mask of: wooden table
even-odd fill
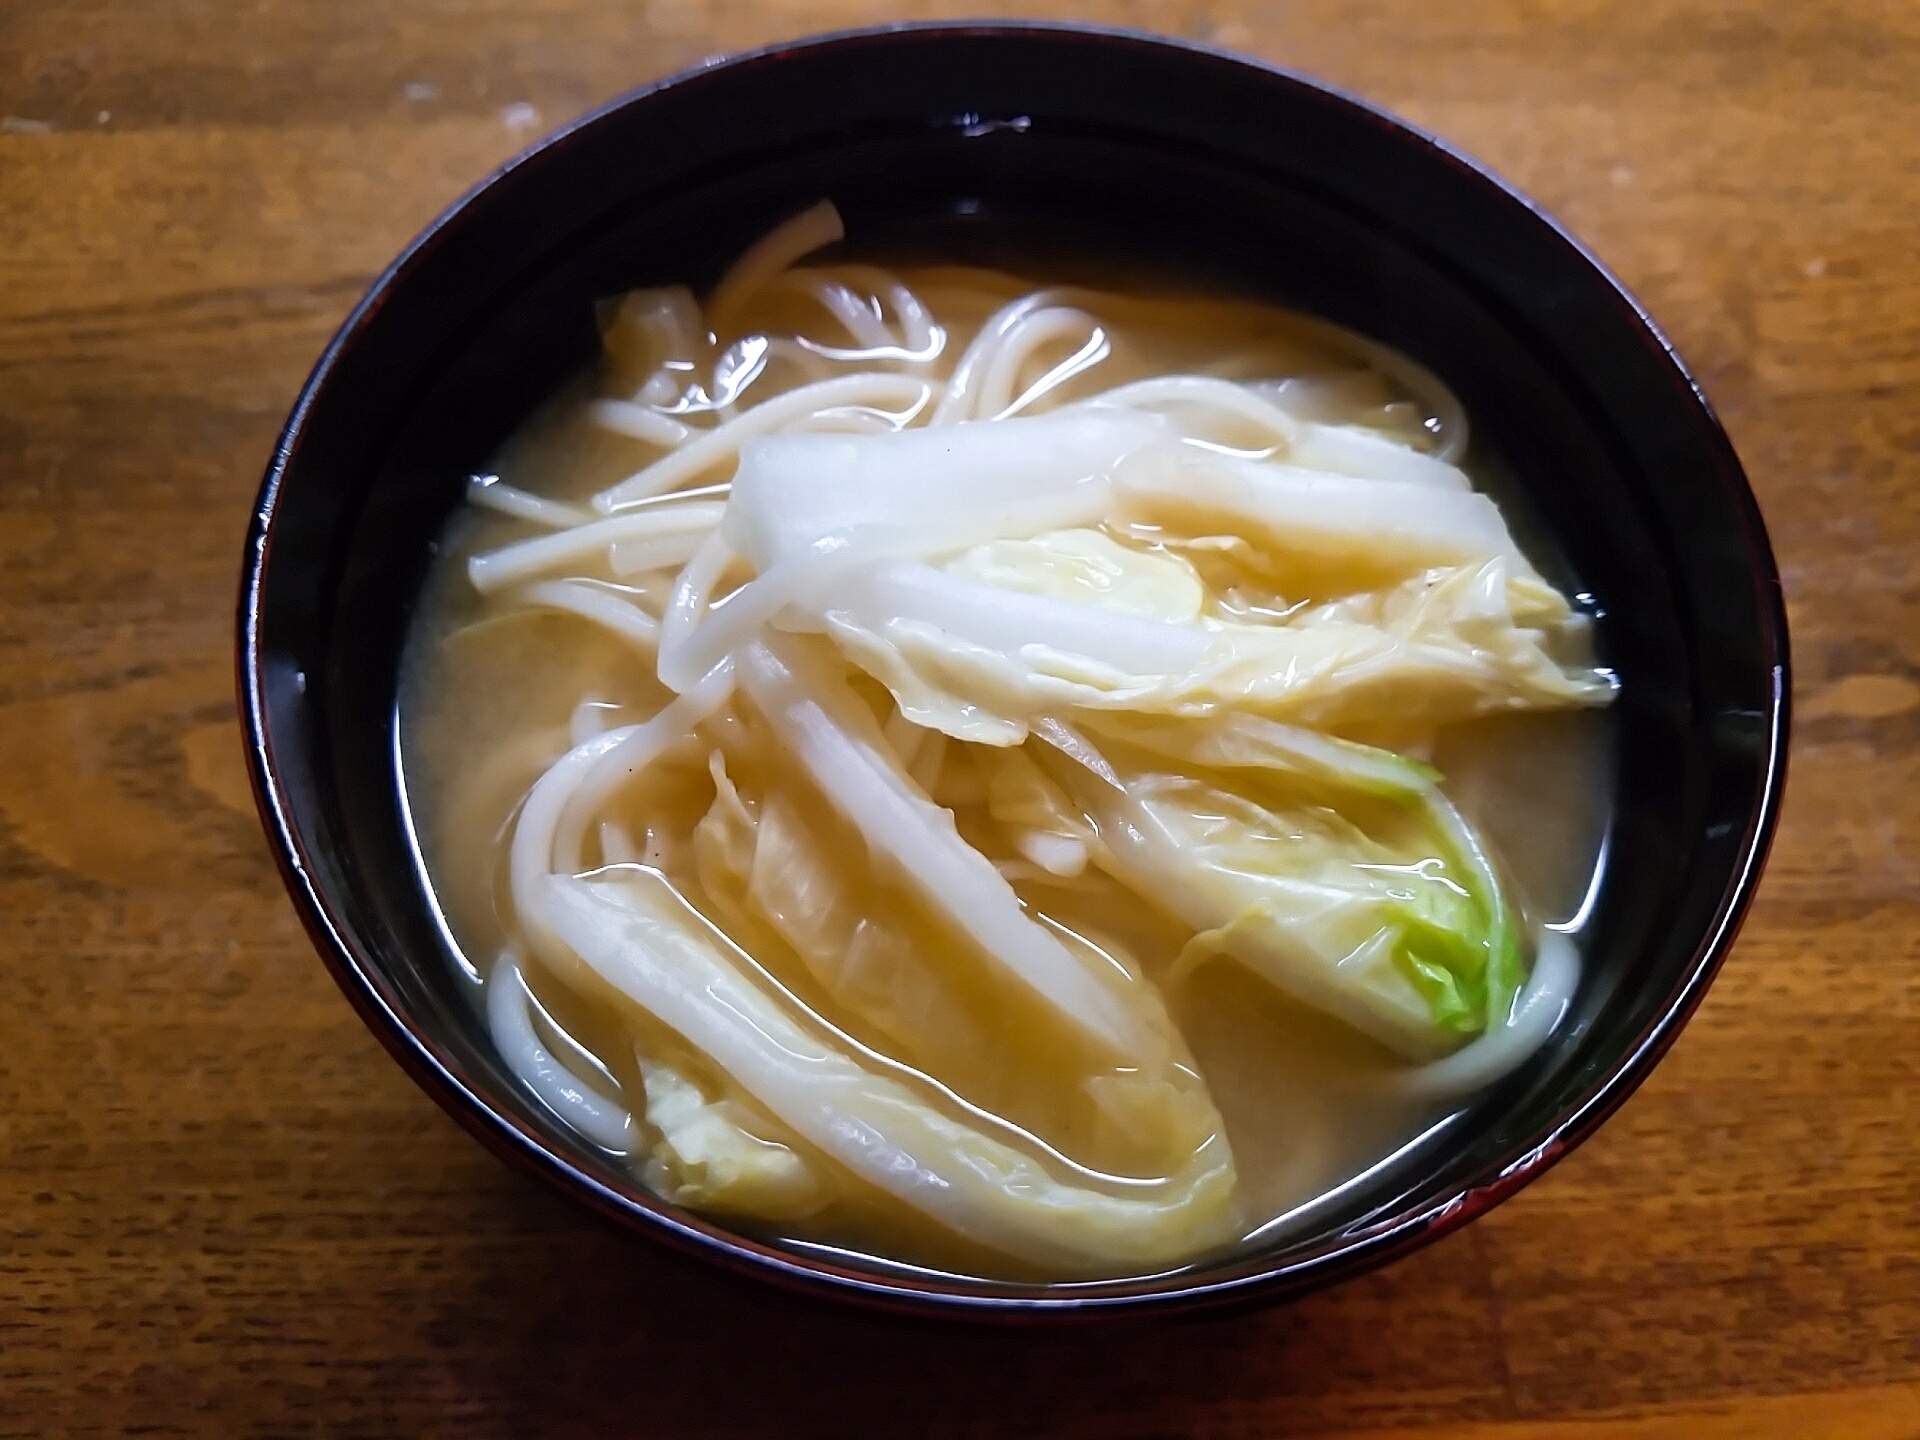
[[[1644,299],[1696,368],[1742,450],[1774,530],[1794,619],[1800,715],[1785,823],[1744,939],[1672,1057],[1599,1137],[1502,1210],[1404,1264],[1282,1312],[1154,1332],[1043,1337],[929,1329],[811,1310],[693,1272],[608,1235],[487,1157],[401,1076],[337,995],[295,922],[252,815],[231,707],[230,607],[247,507],[279,423],[324,340],[372,275],[429,217],[502,158],[593,102],[707,55],[821,28],[973,8],[828,0],[9,1],[0,17],[0,978],[0,1434],[1408,1436],[1429,1440],[1920,1436],[1920,787],[1920,6],[1892,3],[1341,0],[1084,0],[1079,15],[1232,45],[1322,75],[1432,127],[1494,164],[1577,230]]]

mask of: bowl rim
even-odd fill
[[[1787,618],[1779,573],[1756,498],[1723,425],[1672,342],[1614,273],[1540,205],[1463,150],[1369,101],[1304,73],[1200,42],[1119,27],[1037,20],[903,22],[814,34],[700,62],[596,105],[490,171],[430,221],[377,276],[332,336],[303,385],[274,447],[250,516],[239,586],[235,654],[237,699],[252,788],[270,846],[310,940],[361,1019],[416,1083],[495,1155],[563,1192],[624,1233],[664,1242],[683,1254],[795,1291],[903,1314],[995,1320],[1088,1320],[1244,1308],[1298,1297],[1378,1267],[1436,1241],[1519,1191],[1585,1140],[1637,1089],[1697,1009],[1739,932],[1776,830],[1787,771],[1791,696]],[[275,757],[262,646],[263,600],[284,479],[299,454],[311,414],[343,358],[395,290],[420,267],[479,198],[518,170],[542,163],[614,113],[718,76],[741,77],[792,56],[911,40],[1018,38],[1038,35],[1128,49],[1150,58],[1172,52],[1320,98],[1436,155],[1460,180],[1526,212],[1546,243],[1561,245],[1601,281],[1608,298],[1652,344],[1690,393],[1702,437],[1722,454],[1718,472],[1738,528],[1761,622],[1760,650],[1772,687],[1761,727],[1757,790],[1727,883],[1683,971],[1653,1019],[1518,1158],[1487,1179],[1300,1251],[1251,1258],[1233,1272],[1179,1271],[1160,1277],[1052,1287],[967,1281],[964,1285],[842,1265],[771,1246],[644,1195],[626,1193],[590,1173],[463,1078],[458,1064],[405,1013],[357,952],[350,927],[316,876]]]

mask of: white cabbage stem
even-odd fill
[[[1010,978],[1026,987],[1077,1032],[1102,1049],[1137,1059],[1162,1047],[1059,941],[1029,918],[1011,888],[986,859],[958,836],[951,814],[934,805],[902,771],[869,712],[840,679],[804,662],[790,645],[779,654],[758,643],[741,652],[741,684],[785,747],[825,797],[862,835],[873,861],[897,867],[923,901],[978,946]]]
[[[699,550],[676,586],[663,631],[658,672],[661,682],[678,691],[752,638],[788,606],[806,603],[836,577],[889,557],[952,553],[993,538],[1023,536],[1096,521],[1111,505],[1107,474],[1164,432],[1151,416],[1056,417],[875,436],[787,435],[756,440],[744,450],[723,524],[711,546]],[[724,566],[723,546],[739,552],[762,573],[709,611],[709,598]]]
[[[1344,475],[1431,487],[1445,491],[1471,493],[1471,481],[1458,467],[1360,427],[1304,422],[1293,442],[1287,459],[1302,468]]]
[[[1532,576],[1496,504],[1482,493],[1421,482],[1359,477],[1221,455],[1189,445],[1147,452],[1120,470],[1117,480],[1122,515],[1206,531],[1209,525],[1244,539],[1256,548],[1322,567],[1344,566],[1354,576],[1395,581],[1434,567],[1468,564],[1499,555],[1515,563],[1523,575]],[[1404,450],[1404,455],[1423,464],[1433,463]]]
[[[528,894],[549,944],[679,1035],[791,1131],[852,1175],[967,1239],[1026,1261],[1073,1270],[1172,1263],[1230,1239],[1236,1231],[1234,1165],[1225,1135],[1215,1132],[1171,1175],[1128,1183],[1120,1195],[1060,1181],[1040,1160],[938,1110],[896,1078],[870,1070],[803,1024],[750,978],[735,947],[646,870],[590,879],[550,874],[530,878]]]
[[[1080,657],[1129,675],[1177,675],[1197,667],[1207,656],[1214,634],[1198,625],[1137,618],[1093,606],[981,584],[923,564],[892,562],[863,568],[827,592],[829,609],[844,610],[881,634],[893,618],[923,623],[979,649],[1021,658],[1030,646]]]
[[[1047,528],[1097,522],[1111,504],[1106,482],[1130,457],[1168,436],[1165,424],[1156,417],[1122,412],[1086,412],[867,436],[780,435],[757,439],[743,447],[721,532],[759,571],[853,527],[952,528],[969,536],[965,543],[1031,532],[1028,514],[1036,514]],[[1066,507],[1054,502],[1058,497],[1073,497]]]

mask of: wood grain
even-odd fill
[[[1920,7],[1851,0],[1800,3],[1356,0],[1087,0],[1074,15],[1205,38],[1311,71],[1403,112],[1491,162],[1573,226],[1648,304],[1698,371],[1752,471],[1787,574],[1802,707],[1785,822],[1757,908],[1722,979],[1668,1061],[1600,1136],[1507,1207],[1408,1262],[1282,1312],[1144,1334],[1020,1337],[899,1325],[809,1310],[634,1249],[497,1167],[400,1076],[336,995],[294,922],[251,815],[231,716],[228,615],[246,509],[278,424],[320,346],[368,278],[436,210],[518,147],[592,103],[705,55],[823,28],[976,8],[831,0],[258,0],[14,0],[0,15],[0,1434],[451,1435],[1407,1436],[1412,1440],[1920,1437],[1920,396]]]

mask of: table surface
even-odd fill
[[[1230,45],[1322,76],[1427,125],[1494,165],[1572,227],[1641,296],[1696,369],[1752,472],[1785,572],[1796,649],[1798,724],[1784,823],[1743,939],[1671,1057],[1598,1137],[1500,1210],[1410,1260],[1287,1310],[1146,1332],[1033,1336],[940,1329],[826,1313],[693,1272],[605,1233],[488,1157],[407,1081],[353,1016],[308,948],[262,842],[240,762],[228,660],[233,587],[248,506],[280,421],[326,338],[373,274],[436,211],[506,156],[596,101],[710,55],[819,29],[973,8],[834,0],[75,0],[0,6],[0,459],[0,1433],[1255,1436],[1406,1435],[1424,1440],[1920,1436],[1920,1075],[1920,5],[1875,3],[1346,0],[1084,0],[1074,15]]]

